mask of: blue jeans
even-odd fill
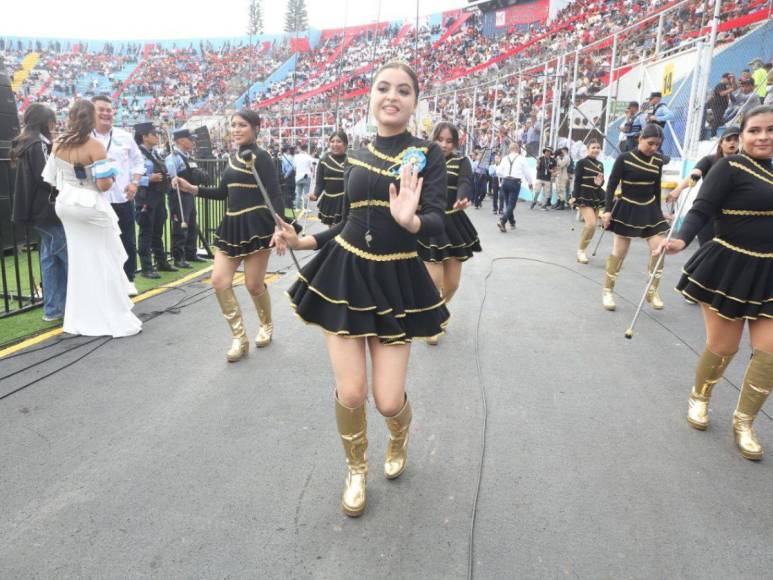
[[[62,223],[34,226],[40,236],[40,248],[39,252],[43,293],[43,309],[45,317],[54,318],[60,318],[64,316],[67,288],[67,277],[68,259],[65,233]]]
[[[521,187],[521,179],[507,179],[502,180],[501,190],[501,194],[505,201],[505,210],[503,215],[500,219],[501,223],[503,224],[507,222],[514,226],[515,222],[514,211],[518,200]]]
[[[311,179],[307,176],[303,176],[300,180],[296,181],[296,192],[295,207],[299,209],[302,207],[303,197],[309,193]]]

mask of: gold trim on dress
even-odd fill
[[[345,240],[338,234],[334,239],[342,248],[361,258],[374,261],[388,261],[405,260],[417,258],[419,254],[415,251],[411,252],[404,252],[385,254],[374,254],[360,249],[354,246]]]
[[[236,216],[251,212],[260,209],[268,209],[266,205],[258,205],[249,207],[242,210],[234,211],[226,211],[225,216]]]
[[[661,173],[657,169],[653,169],[648,167],[641,166],[626,159],[625,158],[624,163],[629,165],[640,170],[659,175]]]
[[[262,240],[273,237],[273,233],[265,236],[255,235],[251,237],[245,241],[241,241],[237,243],[232,243],[227,241],[215,233],[213,236],[220,242],[226,245],[233,247],[241,247],[242,245],[251,243],[251,242],[256,239]]]
[[[235,182],[233,183],[227,183],[227,187],[239,187],[253,189],[257,189],[258,187],[256,183],[245,183]]]
[[[654,228],[662,224],[666,224],[669,223],[665,220],[660,221],[655,224],[649,225],[643,225],[641,226],[633,225],[623,222],[618,219],[612,218],[611,222],[612,221],[631,228],[638,229]],[[654,235],[658,235],[660,234],[655,234],[649,237],[654,237]],[[625,237],[627,236],[622,236]]]
[[[734,209],[722,209],[721,212],[727,215],[749,216],[753,216],[768,217],[773,216],[773,211],[742,210]]]
[[[386,201],[382,200],[363,200],[361,201],[357,201],[350,203],[350,209],[355,209],[370,206],[390,208],[390,203]]]
[[[641,163],[655,167],[659,166],[658,165],[652,162],[657,159],[657,160],[662,162],[662,158],[659,157],[655,155],[652,156],[650,161],[647,161],[641,158],[637,155],[636,155],[635,151],[631,151],[631,156]]]
[[[758,301],[738,298],[728,294],[720,290],[710,288],[704,285],[693,278],[682,268],[682,272],[689,281],[709,292],[719,294],[730,300],[741,303],[746,303],[761,306],[769,302],[773,302],[773,298],[769,298],[763,301]]]
[[[401,164],[406,151],[409,149],[414,150],[418,150],[424,153],[428,153],[428,147],[419,147],[411,146],[407,147],[400,152],[397,156],[393,157],[383,153],[375,148],[375,146],[370,142],[367,147],[367,148],[373,155],[382,160],[391,162],[394,164]]]
[[[764,318],[773,319],[773,315],[761,313],[756,316],[744,315],[736,317],[731,317],[723,314],[715,307],[707,302],[694,297],[685,290],[677,290],[684,296],[685,296],[694,302],[704,304],[719,317],[730,321],[745,320],[757,320],[760,318]]]
[[[729,165],[736,168],[746,172],[751,175],[773,186],[773,180],[757,173],[750,168],[740,163],[733,161],[728,161]],[[764,171],[764,168],[755,164],[758,167]]]
[[[337,173],[344,173],[343,166],[335,167],[328,165],[324,160],[319,162],[321,165],[327,168],[331,171]]]
[[[400,180],[400,175],[395,175],[390,171],[378,168],[371,165],[362,161],[358,160],[354,158],[350,158],[349,161],[350,165],[361,167],[372,172],[388,177],[392,178],[398,181]]]
[[[423,247],[427,249],[443,250],[449,248],[455,249],[459,249],[471,247],[480,242],[477,237],[473,241],[465,243],[459,244],[448,244],[440,246],[433,244],[427,245],[418,240],[418,243]]]
[[[231,169],[250,175],[253,173],[249,170],[243,169],[234,165],[234,164],[231,158],[229,156],[228,162]]]
[[[345,192],[341,192],[333,194],[329,193],[325,191],[321,194],[319,198],[320,200],[324,197],[333,198],[341,197],[341,196],[345,195]]]
[[[768,259],[773,258],[773,252],[758,252],[733,245],[726,241],[718,237],[714,237],[712,241],[716,242],[721,245],[733,251],[754,257]]]
[[[755,166],[759,170],[773,178],[773,172],[761,165],[753,158],[742,152],[741,155]]]
[[[620,199],[632,204],[640,206],[644,206],[649,205],[655,201],[657,197],[653,195],[650,199],[645,202],[640,202],[629,198],[624,196],[620,196]]]
[[[656,183],[653,181],[635,181],[623,180],[621,181],[623,184],[630,185],[653,185]]]

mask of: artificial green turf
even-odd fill
[[[55,322],[46,322],[42,320],[43,313],[42,308],[36,308],[31,311],[0,318],[0,348],[14,343],[20,340],[43,332],[61,325],[61,321]],[[140,294],[157,287],[168,284],[189,274],[207,267],[213,262],[192,262],[193,269],[182,269],[177,272],[163,272],[160,279],[147,279],[138,274],[135,279],[135,286]],[[37,263],[37,256],[34,255],[35,263]]]

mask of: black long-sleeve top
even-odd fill
[[[387,137],[378,136],[370,146],[349,153],[344,176],[345,201],[342,221],[325,231],[314,235],[318,249],[338,235],[355,253],[383,255],[416,252],[416,239],[435,236],[442,231],[447,191],[447,175],[445,159],[438,145],[417,138],[406,132],[395,136]],[[421,222],[420,231],[413,235],[398,224],[391,215],[389,207],[389,185],[394,184],[399,191],[399,179],[402,157],[408,148],[418,148],[426,157],[426,166],[418,175],[424,179],[417,213]],[[365,238],[369,232],[370,244]]]
[[[703,227],[716,216],[715,226],[716,238],[722,243],[750,251],[768,253],[773,252],[773,164],[770,159],[754,159],[744,154],[719,158],[705,177],[699,194],[685,219],[677,237],[688,245]]]
[[[31,140],[18,151],[15,163],[16,167],[12,217],[15,224],[30,225],[38,224],[43,225],[61,223],[54,210],[55,188],[44,181],[42,175],[46,162],[47,155],[51,153],[51,145],[44,142],[41,138]]]
[[[605,213],[612,210],[614,195],[619,184],[622,190],[621,198],[631,200],[638,204],[651,202],[655,199],[660,199],[663,159],[657,154],[647,157],[637,150],[626,152],[617,157],[614,164],[607,183]]]
[[[547,157],[543,155],[539,157],[537,165],[537,179],[543,181],[550,181],[552,177],[551,171],[556,168],[556,160],[552,157]]]
[[[575,169],[575,175],[572,196],[577,200],[595,201],[600,199],[604,194],[603,186],[596,185],[595,178],[599,175],[603,176],[604,171],[603,164],[599,161],[591,157],[586,157],[577,162]]]
[[[346,154],[338,155],[327,153],[320,160],[317,166],[314,193],[317,198],[324,191],[328,197],[339,196],[344,190],[343,182],[346,159]]]
[[[456,156],[452,155],[446,159],[447,179],[447,187],[446,210],[451,210],[457,200],[470,199],[473,187],[472,168],[470,160],[465,156]]]
[[[230,213],[242,211],[264,205],[265,203],[252,173],[243,157],[244,151],[251,150],[254,155],[255,168],[278,215],[284,216],[284,203],[280,188],[277,170],[269,154],[255,144],[240,147],[239,152],[230,155],[228,159],[228,165],[221,177],[219,186],[200,186],[198,192],[200,198],[227,200],[228,209]]]

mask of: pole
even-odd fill
[[[337,78],[340,79],[341,75],[342,63],[346,45],[347,29],[346,31],[348,14],[348,0],[346,0],[345,5],[344,16],[343,35],[341,51],[339,55],[337,71]],[[339,119],[339,112],[341,89],[339,88],[336,95],[335,118],[336,122],[336,126],[340,126]]]
[[[418,50],[419,28],[419,20],[420,4],[420,0],[416,0],[416,16],[415,25],[414,48],[414,66],[418,68]]]
[[[492,120],[490,129],[491,133],[490,138],[490,145],[493,149],[494,145],[494,127],[496,124],[498,101],[499,82],[494,87],[494,99],[492,111]]]
[[[579,48],[575,52],[575,56],[573,70],[573,79],[570,102],[569,115],[568,113],[569,118],[568,137],[571,144],[573,141],[572,133],[573,125],[572,119],[576,105],[576,97],[578,77],[579,67],[579,56],[580,52]]]
[[[560,126],[560,105],[562,89],[562,81],[564,57],[560,55],[557,62],[554,87],[553,104],[553,108],[551,126],[551,147],[555,152],[557,148]]]
[[[478,90],[477,84],[474,89],[473,96],[473,100],[471,109],[470,120],[470,130],[468,133],[468,141],[471,147],[474,147],[474,134],[475,130],[476,110]]]
[[[613,101],[612,96],[613,77],[614,75],[615,65],[617,57],[618,43],[619,34],[615,34],[613,38],[613,44],[609,70],[609,78],[607,94],[607,105],[605,115],[605,121],[603,129],[604,136],[608,133]]]
[[[375,70],[375,64],[376,50],[377,42],[374,42],[372,51],[371,56],[371,65],[370,78],[369,85],[372,86],[373,82],[373,77]],[[366,105],[365,120],[365,130],[367,131],[369,120],[370,107]],[[378,30],[378,23],[380,19],[381,1],[382,0],[378,0],[377,9],[376,21],[377,25],[377,32]]]
[[[547,102],[547,82],[549,66],[547,61],[544,66],[543,76],[542,99],[542,104],[541,119],[542,117],[540,132],[539,149],[540,155],[543,150],[545,145],[546,116]]]
[[[664,23],[664,19],[665,13],[661,13],[659,17],[656,40],[655,53],[655,58],[660,54],[662,46],[662,42]]]
[[[517,136],[519,128],[522,109],[522,73],[519,71],[517,79],[518,84],[517,88],[516,105],[516,117],[515,121],[516,135]]]
[[[457,124],[458,102],[457,97],[458,99],[458,91],[455,90],[453,94],[453,110],[452,108],[453,114],[452,122],[455,126]]]

